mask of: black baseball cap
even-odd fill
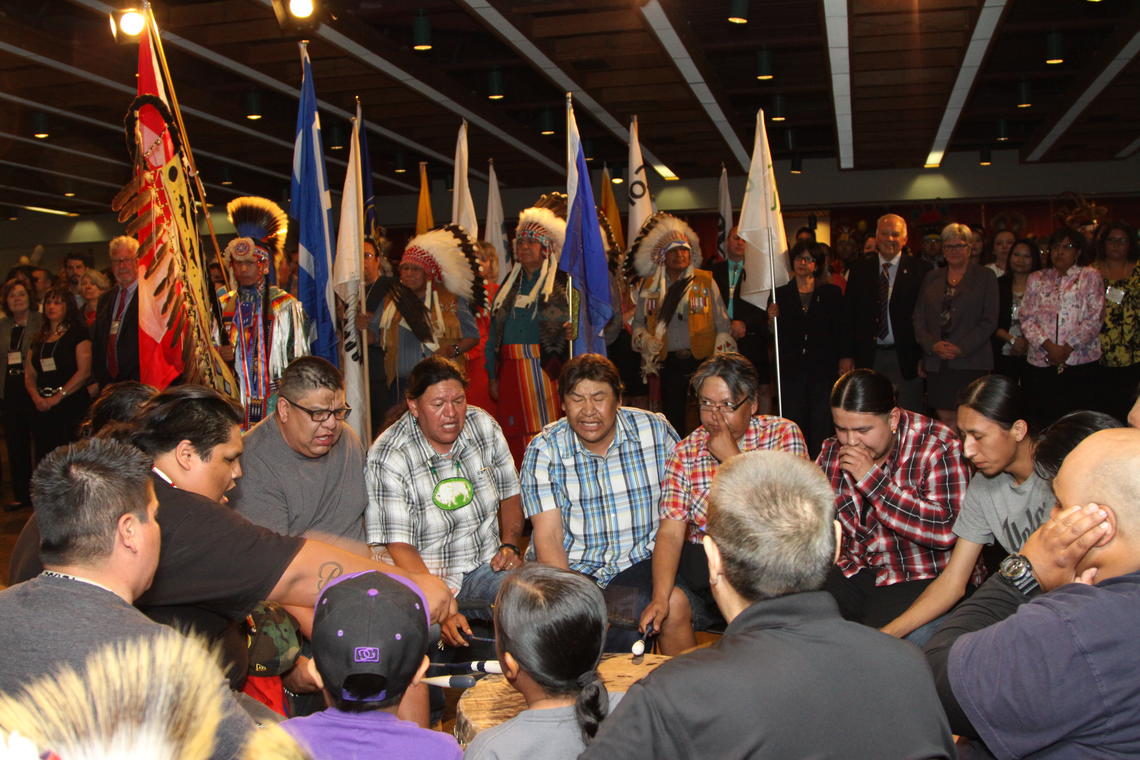
[[[402,694],[419,668],[429,645],[428,636],[429,608],[422,591],[408,579],[375,571],[366,571],[339,577],[324,588],[316,603],[311,643],[315,663],[326,689],[347,701],[383,701]],[[360,688],[345,688],[355,676],[375,676],[370,687],[362,694]]]

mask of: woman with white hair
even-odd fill
[[[974,232],[964,224],[950,223],[941,232],[942,249],[947,265],[928,272],[923,282],[913,316],[916,339],[925,352],[921,367],[927,378],[927,405],[936,410],[938,419],[952,428],[956,425],[958,392],[971,382],[993,370],[993,359],[990,338],[997,326],[998,298],[997,281],[992,271],[973,262],[970,255]]]

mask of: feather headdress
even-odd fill
[[[250,260],[254,257],[270,259],[281,253],[288,230],[287,215],[277,204],[263,197],[251,196],[244,196],[233,199],[227,206],[228,218],[234,226],[238,236],[226,249],[226,255],[233,260]],[[231,252],[231,244],[244,238],[254,241],[254,245],[234,246]]]
[[[486,293],[484,279],[480,271],[475,247],[465,231],[457,225],[447,225],[416,236],[409,241],[402,256],[401,262],[411,262],[423,267],[429,278],[456,296],[466,299],[474,312],[486,307]]]
[[[651,278],[664,263],[666,252],[678,244],[686,244],[691,251],[700,251],[699,238],[689,225],[679,218],[665,212],[656,212],[646,220],[630,247],[626,262],[627,277]]]
[[[17,733],[38,749],[30,757],[53,757],[43,751],[48,750],[65,759],[100,760],[142,756],[151,760],[207,760],[213,753],[226,713],[241,709],[227,696],[225,682],[217,657],[201,642],[170,631],[108,644],[88,656],[84,667],[78,669],[65,665],[22,687],[21,692],[0,696],[0,750],[11,750],[13,742],[3,738]],[[267,738],[253,732],[241,758],[269,757],[298,760],[306,755],[276,728]]]

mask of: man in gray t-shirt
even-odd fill
[[[357,433],[344,422],[352,410],[346,405],[343,375],[332,364],[318,357],[306,356],[293,361],[282,374],[276,411],[244,434],[243,475],[229,495],[230,504],[251,522],[283,534],[295,536],[320,533],[364,542],[363,515],[367,502],[364,478],[364,447]]]
[[[1033,473],[1020,485],[1008,471],[991,477],[979,472],[972,477],[961,510],[952,530],[958,537],[979,544],[992,545],[996,540],[1009,554],[1017,553],[1026,539],[1048,516],[1056,501],[1049,483]]]

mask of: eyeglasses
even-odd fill
[[[330,417],[334,417],[339,421],[344,421],[349,417],[352,411],[351,407],[347,405],[339,409],[319,409],[315,410],[306,408],[287,398],[288,397],[280,397],[287,401],[294,407],[308,414],[313,422],[320,423],[327,421]]]
[[[944,243],[943,246],[944,249],[953,249],[960,250],[969,247],[969,244],[964,242],[959,242],[957,243]]]
[[[740,400],[734,403],[730,402],[716,402],[703,398],[698,398],[698,406],[700,411],[706,411],[711,412],[718,411],[726,414],[734,412],[742,406],[749,399],[748,395]]]

